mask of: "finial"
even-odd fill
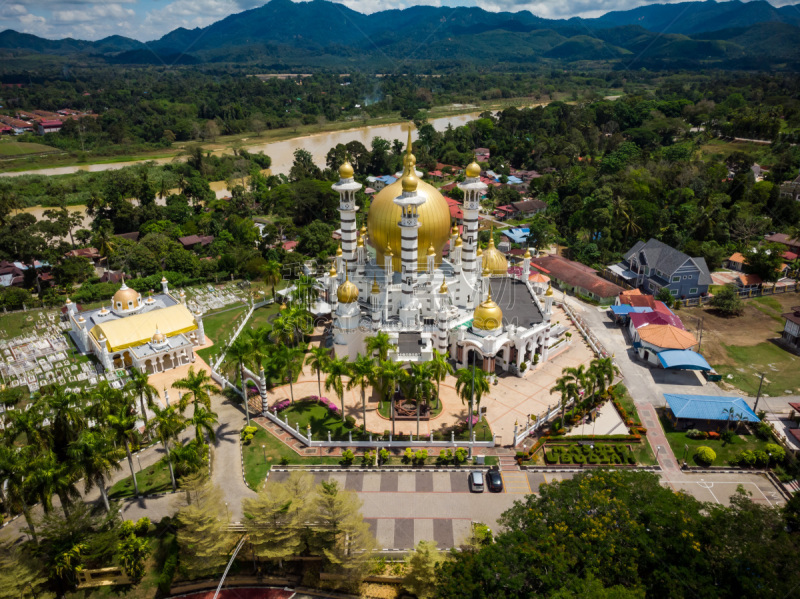
[[[408,128],[408,137],[406,154],[408,155],[412,154],[412,133],[413,123],[409,121]]]
[[[387,245],[385,255],[389,257],[393,257],[393,253],[391,248],[390,243],[387,242]]]

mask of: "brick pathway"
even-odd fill
[[[658,463],[667,474],[680,471],[679,463],[672,451],[660,423],[654,406],[648,403],[646,404],[637,402],[636,407],[641,418],[643,424],[647,429],[646,437],[652,449],[653,453],[657,455]]]

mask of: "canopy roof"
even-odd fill
[[[639,328],[637,332],[642,341],[659,348],[670,349],[689,349],[698,343],[692,334],[671,325],[649,325],[644,327]]]
[[[685,328],[680,319],[675,314],[667,314],[653,311],[655,312],[637,314],[637,313],[630,314],[630,318],[634,328],[638,330],[642,327],[652,325],[670,325],[685,330]]]
[[[758,417],[741,397],[664,394],[665,399],[675,418],[724,421],[735,421],[740,420],[750,422],[759,422]],[[724,410],[735,409],[733,418]]]
[[[713,370],[703,356],[691,350],[667,350],[657,354],[660,362],[664,368],[671,368],[689,370],[699,370],[708,371]]]
[[[612,305],[611,308],[612,312],[616,315],[627,315],[633,313],[649,313],[653,312],[653,309],[648,307],[636,307],[626,304]]]
[[[105,336],[107,349],[113,352],[149,342],[157,329],[168,337],[192,331],[198,328],[194,316],[182,303],[168,307],[134,315],[95,325],[90,332],[95,339],[100,340],[101,332]]]

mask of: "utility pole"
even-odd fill
[[[763,382],[765,375],[764,373],[760,373],[760,380],[759,387],[757,395],[754,406],[754,412],[756,412],[760,398]]]
[[[702,341],[703,329],[704,321],[704,317],[700,317],[700,327],[698,345],[698,353],[700,353],[701,345]]]

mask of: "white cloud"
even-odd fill
[[[91,7],[85,7],[79,10],[61,10],[53,11],[53,15],[55,23],[91,22],[108,19],[113,19],[130,18],[135,17],[135,11],[129,8],[124,8],[119,4],[110,4],[98,5]]]

